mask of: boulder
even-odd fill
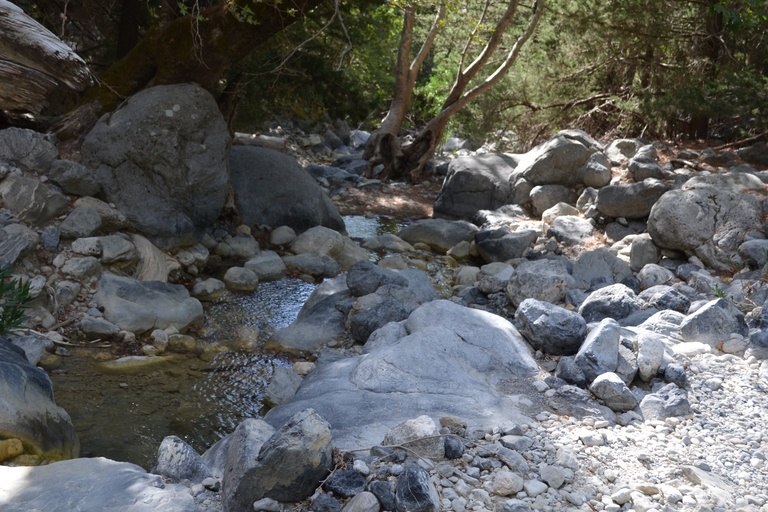
[[[68,199],[62,194],[55,191],[46,185],[34,179],[15,174],[11,174],[0,182],[0,196],[4,207],[20,220],[27,223],[41,226],[47,223],[62,213],[68,205]]]
[[[616,373],[608,372],[600,375],[593,381],[589,388],[589,391],[604,402],[607,407],[616,412],[622,412],[634,409],[638,404],[637,400],[625,383]]]
[[[20,258],[22,254],[29,252],[30,244],[26,237],[16,234],[11,234],[5,228],[0,228],[0,265],[12,265]],[[58,240],[56,244],[58,246]]]
[[[658,374],[663,362],[665,347],[660,334],[651,331],[639,330],[636,341],[637,349],[637,363],[639,376],[643,381],[648,382]]]
[[[124,330],[139,333],[170,327],[174,327],[182,331],[192,324],[203,321],[203,308],[199,301],[191,297],[185,287],[156,281],[140,281],[127,277],[120,277],[105,273],[99,283],[94,299],[99,306],[104,308],[104,317]]]
[[[616,321],[607,317],[591,330],[584,341],[575,357],[575,364],[583,371],[587,381],[591,382],[599,375],[609,372],[615,372],[618,365],[618,349],[620,341],[620,326]]]
[[[646,179],[651,178],[658,179],[662,179],[664,176],[662,172],[661,167],[655,157],[640,155],[630,159],[627,164],[627,170],[629,175],[637,182],[641,182]]]
[[[714,174],[702,176],[695,176],[684,183],[681,188],[683,190],[706,189],[718,192],[722,190],[726,190],[737,193],[761,191],[765,190],[765,185],[762,180],[753,174],[745,173],[729,173],[723,174]]]
[[[250,510],[254,501],[267,497],[282,502],[294,502],[301,501],[312,495],[333,466],[330,425],[312,409],[306,409],[295,414],[270,437],[262,442],[257,457],[246,458],[245,453],[232,453],[243,444],[232,441],[229,450],[222,494],[225,512]],[[247,451],[254,452],[253,447],[249,446]]]
[[[227,157],[231,144],[228,128],[212,96],[201,87],[189,84],[155,86],[144,90],[131,97],[112,113],[102,118],[85,138],[82,146],[83,164],[92,170],[108,201],[115,204],[133,226],[146,235],[166,239],[183,238],[205,228],[217,219],[226,199],[229,188]]]
[[[661,252],[651,239],[649,234],[641,234],[632,239],[630,250],[630,267],[632,271],[637,272],[641,270],[646,264],[657,264],[661,257]]]
[[[139,466],[125,462],[118,462],[100,458],[80,458],[37,467],[10,467],[0,466],[0,500],[4,512],[26,512],[34,510],[44,510],[48,512],[70,512],[76,510],[83,512],[114,511],[147,512],[200,512],[188,487],[178,484],[164,483],[161,476],[149,474]]]
[[[572,274],[577,286],[585,290],[598,288],[602,286],[618,283],[631,276],[632,272],[627,263],[617,257],[606,249],[600,248],[601,249],[589,250],[580,252],[573,263],[573,270]]]
[[[541,259],[543,260],[526,261],[519,266],[509,280],[505,291],[507,296],[516,308],[527,298],[534,298],[538,300],[553,303],[561,302],[568,291],[576,287],[576,282],[568,272],[567,268],[563,262],[557,260]]]
[[[47,172],[54,160],[60,156],[56,145],[57,141],[54,135],[45,134],[22,128],[12,127],[0,130],[0,159],[10,161],[25,169],[42,173]]]
[[[433,484],[428,473],[422,468],[416,464],[411,463],[406,465],[404,470],[398,478],[395,491],[396,499],[396,507],[398,511],[419,512],[441,512],[440,499],[436,488]]]
[[[538,237],[538,231],[528,229],[517,231],[512,231],[507,225],[503,227],[479,231],[475,235],[475,240],[477,249],[483,259],[488,263],[495,262],[504,262],[512,259],[521,258],[527,249],[531,247]]]
[[[462,241],[471,241],[473,236],[478,230],[477,226],[465,221],[451,221],[443,219],[425,219],[414,222],[402,229],[398,234],[401,239],[411,244],[419,243],[424,243],[430,246],[434,250],[444,253]]]
[[[519,326],[521,332],[535,349],[551,355],[571,355],[576,354],[586,335],[586,323],[581,315],[549,303],[530,298],[525,300],[520,304],[515,313],[515,319]]]
[[[224,275],[223,280],[228,289],[233,290],[247,292],[251,292],[257,289],[259,281],[257,274],[249,269],[241,267],[230,267]]]
[[[235,193],[235,201],[242,217],[243,223],[250,225],[287,226],[300,233],[314,226],[321,225],[340,232],[345,228],[344,222],[330,199],[317,183],[292,157],[270,149],[253,146],[237,146],[232,149],[230,159],[231,183]]]
[[[193,483],[202,483],[205,479],[213,476],[200,455],[188,444],[176,436],[166,436],[158,449],[157,463],[151,472],[164,477],[173,484],[188,480]]]
[[[80,196],[94,196],[101,190],[101,186],[96,180],[91,171],[86,167],[79,163],[68,160],[55,160],[51,166],[48,174],[52,181],[59,185],[64,193]]]
[[[101,227],[102,222],[101,217],[96,210],[89,207],[79,207],[72,211],[60,225],[61,236],[66,239],[70,239],[84,237],[88,237],[96,233]]]
[[[591,293],[579,308],[579,312],[584,318],[589,323],[602,320],[606,318],[614,319],[618,321],[642,310],[643,303],[632,290],[623,284],[618,283],[601,288]]]
[[[316,278],[323,277],[332,277],[336,275],[340,272],[340,267],[336,261],[327,256],[321,256],[311,253],[305,253],[297,255],[291,255],[283,257],[283,262],[289,272],[308,275]]]
[[[286,265],[277,253],[273,251],[262,251],[256,255],[245,263],[244,268],[253,271],[257,276],[260,281],[268,281],[282,278],[285,274],[287,270]]]
[[[600,188],[609,184],[611,179],[611,163],[604,153],[596,152],[591,155],[589,159],[578,172],[582,177],[583,183],[588,187]]]
[[[359,182],[361,178],[357,174],[353,174],[337,167],[312,164],[305,168],[306,172],[310,174],[314,179],[319,181],[322,179],[332,186],[336,187]]]
[[[714,346],[728,339],[733,332],[745,337],[750,333],[745,321],[744,314],[726,300],[721,298],[711,301],[688,316],[680,325],[680,334],[686,342],[699,342]]]
[[[434,210],[435,217],[471,219],[479,210],[494,210],[510,202],[513,190],[510,179],[520,158],[516,155],[500,154],[486,154],[482,155],[460,157],[452,160],[448,167],[448,172],[435,201]]]
[[[611,185],[599,189],[595,205],[598,211],[604,215],[611,217],[621,217],[629,219],[648,217],[653,206],[669,189],[665,183],[657,179],[648,179],[638,183],[623,185]]]
[[[359,494],[366,490],[366,479],[362,474],[355,470],[336,470],[324,481],[323,488],[341,498],[348,498]]]
[[[262,448],[275,434],[275,429],[264,421],[251,418],[245,420],[237,426],[234,432],[221,439],[202,456],[214,475],[222,479],[221,497],[224,510],[237,510],[240,504],[247,503],[240,510],[248,510],[256,499],[256,485],[253,475],[259,464],[259,455]]]
[[[553,237],[562,244],[569,245],[583,244],[593,235],[595,230],[593,225],[586,219],[575,216],[567,215],[558,217],[553,221],[547,232],[547,237]]]
[[[670,417],[676,417],[687,416],[690,412],[690,404],[684,392],[674,384],[670,383],[654,393],[645,396],[642,400],[639,406],[645,421],[658,420],[662,421]]]
[[[108,204],[96,198],[90,197],[81,197],[75,201],[74,208],[89,207],[97,211],[101,217],[102,221],[102,229],[105,231],[119,231],[129,226],[128,219],[119,211]]]
[[[744,233],[750,230],[759,230],[761,226],[761,212],[759,200],[753,195],[736,193],[725,190],[693,189],[695,190],[673,190],[663,195],[652,209],[648,221],[648,230],[655,244],[662,248],[678,250],[695,255],[705,264],[718,270],[730,270],[729,255],[735,252],[744,241]]]
[[[252,258],[259,253],[260,248],[258,243],[249,233],[239,233],[234,236],[227,235],[214,247],[214,252],[223,258],[229,258],[241,261],[246,261]]]
[[[0,338],[0,432],[3,438],[14,438],[22,441],[25,452],[53,461],[74,458],[79,455],[80,445],[77,434],[68,414],[55,404],[52,382],[45,371],[35,366],[28,361],[24,350]],[[2,486],[8,481],[3,477],[0,481],[0,496],[2,496]],[[10,503],[0,499],[0,503]]]
[[[275,366],[273,374],[264,392],[264,404],[270,407],[274,407],[288,401],[295,393],[302,381],[301,377],[291,369],[283,366]]]
[[[342,236],[338,232],[323,226],[315,226],[302,233],[295,239],[291,245],[291,251],[295,254],[311,253],[321,256],[328,256],[332,258],[338,257],[342,252],[344,245],[344,241]]]
[[[521,176],[534,185],[542,185],[557,184],[567,186],[583,183],[583,174],[585,166],[592,154],[602,149],[601,145],[584,132],[580,130],[563,130],[546,142],[540,144],[521,157],[514,174]]]
[[[739,149],[738,154],[740,158],[747,162],[760,165],[768,165],[768,146],[762,141],[758,142],[747,148]]]
[[[264,420],[277,426],[294,414],[310,405],[331,424],[335,446],[344,449],[378,445],[387,431],[402,421],[425,415],[433,418],[452,415],[464,418],[471,424],[501,424],[508,420],[520,422],[524,415],[497,386],[504,385],[505,389],[529,389],[527,382],[538,370],[517,330],[507,320],[487,312],[467,308],[442,299],[422,305],[411,314],[406,322],[408,335],[392,343],[376,347],[366,355],[340,359],[319,366],[305,378],[292,400],[269,411]]]
[[[637,297],[645,301],[650,308],[654,308],[658,310],[674,310],[682,313],[686,313],[691,303],[691,300],[673,287],[668,285],[656,285],[643,290]]]
[[[533,188],[530,193],[530,198],[533,208],[533,214],[540,217],[548,209],[559,203],[573,203],[576,199],[572,192],[566,187],[562,185],[538,185]]]
[[[618,166],[623,161],[633,157],[641,147],[645,145],[645,143],[638,139],[619,139],[613,141],[605,147],[605,153],[609,160]]]
[[[440,459],[444,458],[444,441],[439,435],[438,428],[434,421],[428,416],[423,415],[411,420],[407,420],[391,428],[386,434],[382,442],[382,446],[398,446],[407,449],[409,454],[432,459]]]

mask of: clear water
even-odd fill
[[[406,224],[402,219],[387,217],[379,217],[369,218],[362,216],[343,216],[349,238],[368,238],[389,233],[395,234],[401,230]]]

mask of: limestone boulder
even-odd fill
[[[0,159],[11,161],[22,168],[43,173],[47,172],[54,160],[59,157],[55,136],[41,133],[28,129],[12,127],[0,131]]]
[[[601,145],[584,132],[580,130],[565,130],[560,132],[548,141],[537,146],[522,156],[514,174],[521,176],[534,185],[546,185],[555,184],[567,186],[583,183],[583,174],[585,166],[592,154],[602,149]]]
[[[151,237],[172,239],[186,237],[210,225],[218,216],[225,202],[229,188],[228,155],[231,145],[229,131],[213,97],[201,87],[190,84],[153,86],[131,97],[118,109],[101,119],[86,137],[82,146],[83,164],[92,170],[108,201],[114,204],[140,232]]]
[[[454,246],[463,241],[471,241],[473,236],[478,230],[477,226],[465,221],[453,221],[442,219],[425,219],[414,222],[402,229],[398,234],[401,239],[413,245],[420,242],[429,245],[433,250],[445,253]]]

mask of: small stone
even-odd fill
[[[280,512],[281,508],[280,503],[270,498],[263,498],[253,503],[253,510],[256,512]]]

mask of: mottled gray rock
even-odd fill
[[[534,298],[545,302],[556,303],[562,301],[568,291],[576,287],[575,279],[568,273],[565,264],[560,261],[544,259],[543,260],[527,261],[520,265],[510,279],[506,289],[506,295],[516,308],[527,298]]]
[[[231,182],[236,194],[236,204],[241,213],[243,222],[249,225],[288,226],[300,233],[314,226],[320,225],[339,231],[345,228],[344,222],[330,199],[311,176],[292,157],[270,149],[252,146],[237,146],[232,149],[230,158]]]
[[[705,189],[685,190],[676,190],[666,193],[656,204],[650,214],[648,222],[648,231],[651,235],[655,244],[661,248],[674,249],[697,255],[707,266],[720,270],[730,270],[729,255],[737,250],[743,241],[745,231],[760,229],[760,204],[755,196],[748,194],[738,194],[724,190],[716,191]]]
[[[546,142],[538,145],[522,157],[516,169],[515,174],[521,176],[535,185],[557,184],[562,185],[574,185],[583,182],[583,168],[593,153],[603,148],[584,132],[579,130],[563,130]]]
[[[552,224],[547,231],[547,237],[555,237],[561,244],[569,245],[584,244],[594,233],[594,226],[587,220],[583,218],[575,216],[560,216],[554,220]]]
[[[70,214],[69,214],[59,227],[62,237],[66,239],[71,239],[84,237],[88,237],[96,233],[101,227],[102,223],[101,216],[93,209],[89,207],[81,207],[76,209]]]
[[[578,174],[582,175],[582,182],[588,187],[600,188],[609,184],[611,179],[611,163],[604,153],[596,152],[591,155],[589,159],[580,170],[579,168]]]
[[[579,312],[589,324],[591,322],[599,321],[605,318],[611,318],[616,320],[620,320],[634,313],[638,312],[642,309],[643,303],[630,288],[622,284],[618,283],[597,290],[591,293],[579,308]]]
[[[46,134],[23,128],[12,127],[0,130],[0,159],[11,161],[23,168],[44,173],[60,155],[56,146],[57,141],[54,135]]]
[[[667,283],[673,280],[674,274],[669,270],[654,263],[647,263],[637,274],[637,278],[640,283],[641,289],[646,289],[655,286]]]
[[[238,260],[249,260],[259,253],[259,244],[249,233],[239,233],[234,236],[226,235],[218,245],[214,248],[214,252],[223,258],[230,258]]]
[[[229,176],[226,158],[231,145],[228,129],[213,97],[203,88],[190,84],[156,86],[144,90],[130,98],[111,114],[102,118],[85,138],[82,146],[83,164],[92,170],[108,201],[115,204],[137,229],[150,236],[168,238],[184,237],[211,224],[218,216],[225,202],[229,186]]]
[[[222,296],[226,289],[225,283],[215,278],[209,278],[204,280],[200,279],[195,280],[195,282],[191,291],[191,295],[201,301],[209,301],[214,300]]]
[[[277,246],[286,246],[290,244],[295,240],[297,235],[293,229],[288,226],[280,226],[272,231],[270,234],[270,244]]]
[[[392,300],[384,300],[373,306],[351,317],[350,324],[350,335],[356,342],[364,344],[372,333],[381,327],[391,322],[398,322],[406,319],[410,312],[396,301]]]
[[[202,483],[205,479],[213,476],[210,470],[206,465],[202,458],[194,449],[181,439],[176,436],[166,436],[158,449],[157,462],[151,472],[164,477],[172,483],[178,483],[184,480],[188,480],[193,483]]]
[[[439,435],[438,428],[434,421],[428,416],[422,415],[417,418],[405,421],[389,429],[383,439],[382,446],[401,446],[408,449],[408,453],[414,453],[421,457],[432,459],[440,459],[444,458],[444,444],[443,440]]]
[[[327,256],[334,258],[339,257],[344,245],[344,241],[342,237],[338,232],[323,226],[315,226],[302,233],[295,239],[291,245],[291,251],[295,254],[311,253],[321,256]]]
[[[88,281],[98,279],[102,272],[102,266],[96,258],[90,256],[79,258],[75,257],[70,259],[62,266],[61,271],[68,276],[80,281]]]
[[[478,251],[483,259],[488,263],[495,262],[503,262],[522,257],[526,250],[533,245],[538,236],[538,232],[534,230],[522,230],[513,232],[507,225],[499,228],[487,230],[479,231],[475,234],[475,240]]]
[[[608,144],[605,149],[605,153],[608,158],[618,166],[623,161],[633,157],[641,147],[645,145],[645,143],[638,139],[617,139]]]
[[[223,280],[227,288],[231,290],[240,291],[251,292],[257,289],[259,281],[257,274],[247,268],[239,267],[230,267],[223,276]]]
[[[737,150],[740,158],[747,162],[760,165],[768,165],[768,148],[764,142],[757,142],[750,147]]]
[[[101,190],[101,186],[96,180],[91,171],[86,167],[79,163],[68,160],[57,160],[52,163],[48,174],[52,181],[59,185],[64,193],[80,196],[91,196],[95,195]]]
[[[295,373],[292,369],[282,366],[275,366],[273,374],[264,392],[264,404],[270,407],[274,407],[288,401],[295,393],[302,381],[301,377]]]
[[[241,506],[250,508],[252,503],[263,496],[258,496],[254,474],[259,466],[259,455],[262,448],[275,435],[275,429],[264,421],[255,419],[247,419],[238,425],[233,433],[220,440],[203,455],[203,460],[207,463],[213,474],[222,476],[222,487],[221,491],[222,503],[225,511],[247,510]]]
[[[100,281],[94,300],[104,309],[105,318],[125,330],[137,333],[142,333],[156,329],[162,329],[173,326],[182,331],[191,324],[203,321],[203,308],[198,300],[190,297],[188,291],[182,286],[153,281],[141,282],[131,278],[104,274]]]
[[[661,256],[661,251],[653,242],[648,234],[644,234],[636,237],[631,241],[630,258],[630,267],[632,271],[637,272],[641,270],[646,264],[657,264]]]
[[[600,375],[593,381],[588,390],[604,402],[607,407],[616,412],[622,412],[634,409],[638,404],[636,399],[623,380],[616,374],[616,373],[608,372]]]
[[[555,372],[556,377],[574,386],[583,387],[587,385],[587,380],[584,373],[576,362],[574,357],[567,356],[559,359]]]
[[[691,302],[690,298],[684,295],[676,289],[671,286],[665,285],[656,285],[643,290],[637,297],[646,302],[648,306],[660,310],[674,310],[682,313],[686,313]]]
[[[648,156],[642,155],[631,158],[628,162],[627,167],[628,173],[636,182],[640,182],[648,178],[660,179],[664,177],[660,166],[658,162],[655,158]]]
[[[366,486],[366,479],[360,472],[353,470],[343,470],[337,469],[327,478],[323,484],[323,488],[328,491],[341,498],[348,498],[359,494],[365,490]]]
[[[260,281],[268,281],[282,278],[285,274],[287,270],[286,265],[277,253],[273,251],[262,251],[244,264],[245,268],[254,272]]]
[[[533,208],[533,214],[540,217],[548,209],[559,203],[572,203],[576,199],[572,192],[566,187],[562,185],[537,185],[530,191],[530,198]]]
[[[81,197],[75,201],[74,208],[87,207],[92,208],[98,212],[102,220],[102,229],[105,231],[118,231],[129,226],[128,220],[122,213],[108,204],[96,198],[90,197]]]
[[[288,270],[300,274],[306,274],[317,278],[322,276],[331,277],[337,275],[340,271],[339,265],[332,258],[320,256],[310,253],[305,253],[297,255],[283,257],[283,262]]]
[[[34,179],[19,175],[13,174],[0,181],[0,196],[4,207],[11,211],[21,221],[36,225],[44,225],[62,213],[66,208],[68,204],[67,198],[62,194],[53,190],[46,185]]]
[[[742,259],[747,262],[758,267],[764,267],[768,262],[768,239],[754,239],[746,241],[739,246],[738,252]]]
[[[459,157],[450,162],[446,177],[435,201],[434,210],[436,217],[471,219],[478,210],[494,210],[510,202],[514,190],[510,180],[520,156],[503,154],[487,154],[485,155]]]
[[[680,326],[680,334],[685,341],[696,341],[714,346],[730,337],[733,332],[744,336],[748,336],[748,329],[742,313],[725,299],[716,299],[708,303],[687,317]]]
[[[471,241],[473,236],[479,230],[476,226],[465,221],[451,221],[443,219],[425,219],[414,222],[402,229],[398,234],[399,237],[412,245],[419,242],[427,244],[434,250],[445,253],[460,242],[465,241]]]
[[[579,314],[551,304],[531,298],[523,301],[519,306],[515,314],[515,319],[520,327],[520,331],[534,348],[548,354],[557,355],[572,355],[576,353],[584,340],[586,333],[586,322]]]
[[[23,236],[9,233],[4,227],[0,231],[0,265],[12,265],[24,254],[28,252],[30,245],[27,239]],[[58,246],[58,239],[55,244]]]
[[[725,174],[714,174],[703,176],[696,176],[685,182],[681,188],[682,190],[707,189],[717,192],[724,190],[737,193],[760,191],[764,190],[765,186],[762,180],[753,174],[741,173],[727,173]]]
[[[643,381],[648,382],[658,374],[663,362],[665,347],[660,334],[650,331],[640,330],[637,334],[637,338],[636,342],[637,348],[637,363],[639,376]]]
[[[27,452],[55,460],[73,458],[79,456],[80,444],[77,434],[68,414],[55,404],[52,383],[46,372],[28,361],[24,350],[0,338],[0,432],[3,432],[3,437],[20,439],[24,443]],[[0,481],[0,496],[3,496],[3,485],[8,481],[4,476]],[[0,499],[0,503],[11,504]],[[0,470],[9,469],[1,466]],[[11,491],[5,488],[6,493]]]
[[[97,318],[86,315],[80,319],[79,324],[81,331],[85,334],[88,339],[108,339],[117,334],[120,330],[120,328],[114,324],[102,318]]]
[[[617,283],[632,275],[632,271],[627,264],[606,249],[601,248],[599,249],[580,252],[573,263],[573,270],[572,275],[578,287],[584,289],[592,289]]]
[[[138,466],[125,462],[118,462],[103,458],[80,458],[37,467],[12,467],[0,466],[0,498],[4,512],[28,512],[34,510],[44,510],[48,512],[96,512],[108,510],[118,512],[200,512],[187,486],[165,483],[159,475],[151,475]]]
[[[351,294],[356,297],[370,294],[375,292],[379,287],[387,285],[408,286],[408,279],[396,271],[384,268],[374,264],[369,261],[360,261],[351,267],[348,272],[346,278],[346,284]]]
[[[639,407],[645,420],[663,420],[670,417],[678,417],[690,414],[690,404],[684,392],[674,384],[670,383],[665,386],[656,392],[645,396],[641,402]]]
[[[650,213],[653,206],[669,188],[664,182],[656,179],[649,179],[638,183],[623,185],[612,185],[601,188],[598,192],[596,204],[597,209],[603,214],[610,217],[639,218],[647,217]]]
[[[398,478],[395,491],[396,499],[396,507],[398,512],[440,512],[440,499],[435,486],[433,485],[428,473],[418,465],[411,463],[406,465],[404,471]]]
[[[620,326],[614,319],[606,318],[590,331],[575,357],[575,362],[583,372],[588,382],[592,381],[598,376],[607,372],[615,372],[618,364],[618,348],[620,340]]]

